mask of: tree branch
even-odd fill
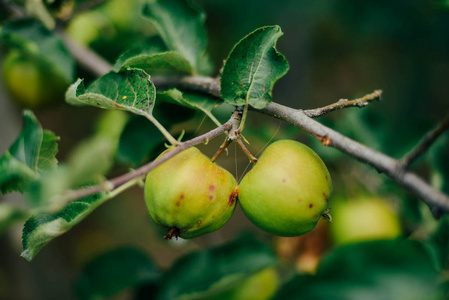
[[[403,157],[400,161],[401,166],[406,169],[423,154],[425,153],[432,144],[443,132],[449,128],[449,114],[433,129],[424,136],[422,138],[415,147],[406,154]]]
[[[435,189],[419,177],[413,173],[403,169],[399,161],[348,138],[314,120],[302,110],[291,108],[272,102],[264,109],[256,111],[287,122],[305,130],[307,132],[314,136],[325,146],[331,146],[353,157],[362,162],[372,166],[378,171],[385,174],[407,190],[432,207],[437,207],[449,213],[449,197],[441,192]],[[197,85],[199,91],[208,93],[214,95],[220,95],[218,80],[208,78],[206,82],[201,82],[201,77],[186,77],[182,79],[182,85],[191,90],[196,90]],[[364,106],[372,100],[377,99],[380,95],[381,91],[376,91],[359,99],[348,101],[350,105],[344,104],[335,109],[353,106],[358,106],[360,102]],[[322,113],[313,113],[312,116],[319,116],[332,110],[325,109]],[[170,79],[166,79],[165,83],[171,81],[175,85],[175,78]],[[330,105],[328,107],[334,107]]]
[[[353,100],[344,99],[340,99],[339,101],[324,107],[313,109],[303,110],[304,114],[309,117],[312,118],[318,117],[333,111],[349,107],[353,107],[355,106],[359,107],[363,107],[367,105],[374,100],[381,100],[382,90],[376,90],[372,93],[368,94],[363,97]]]
[[[200,143],[205,143],[222,133],[231,129],[234,115],[231,119],[224,124],[204,134],[187,141],[181,143],[172,150],[157,160],[151,162],[131,172],[122,175],[98,185],[93,186],[76,190],[69,191],[65,194],[58,197],[55,201],[59,203],[64,203],[100,192],[105,191],[113,191],[128,182],[135,179],[135,178],[144,176],[150,171],[164,162],[185,150]]]
[[[371,101],[380,98],[381,90],[352,101],[341,101],[319,109],[306,111],[291,108],[271,102],[266,108],[256,111],[287,122],[303,129],[320,140],[323,145],[333,147],[345,153],[385,174],[407,190],[432,207],[436,207],[449,213],[449,197],[431,186],[415,174],[403,168],[399,161],[348,138],[312,119],[334,110],[352,106],[365,106]],[[165,78],[153,77],[152,80],[158,89],[174,87],[206,93],[220,97],[220,83],[218,78],[200,77],[173,77]],[[76,58],[80,61],[84,61],[84,54],[89,53],[94,59],[84,65],[99,76],[110,70],[111,66],[107,70],[100,57],[86,49],[79,48],[75,51],[69,42],[68,47]],[[127,174],[116,179],[120,182],[134,178],[132,174]],[[141,168],[138,176],[145,174],[148,168],[152,168],[151,163]],[[227,130],[222,128],[223,132]]]
[[[24,17],[25,15],[24,11],[20,8],[17,4],[7,0],[0,0],[0,8],[4,13],[7,12],[8,12],[8,17],[7,15],[6,19],[12,19],[16,17]]]
[[[91,71],[95,75],[99,77],[106,74],[112,70],[112,65],[93,51],[83,46],[78,44],[70,38],[62,31],[58,31],[58,33],[72,55],[84,69]]]
[[[314,136],[327,146],[333,147],[353,157],[362,162],[372,166],[379,172],[384,173],[395,181],[400,185],[426,203],[431,206],[441,208],[444,212],[449,212],[449,197],[441,192],[435,189],[415,174],[402,168],[399,161],[348,138],[314,120],[309,117],[301,110],[294,109],[274,103],[270,103],[267,107],[259,112],[285,121],[303,129]]]

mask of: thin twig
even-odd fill
[[[407,168],[423,154],[425,153],[432,144],[443,132],[449,128],[449,114],[434,128],[425,135],[422,138],[414,148],[404,155],[400,162],[403,168]]]
[[[303,110],[304,114],[309,117],[312,118],[318,117],[333,111],[349,107],[363,107],[369,104],[369,102],[376,100],[380,100],[382,94],[382,90],[375,90],[375,91],[360,98],[353,100],[344,99],[340,99],[339,101],[329,105],[319,108],[313,109]]]

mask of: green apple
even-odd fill
[[[299,236],[312,230],[325,212],[332,189],[331,177],[324,163],[316,153],[304,144],[290,140],[281,140],[272,144],[266,149],[253,169],[245,175],[239,186],[239,203],[246,216],[257,226],[268,233],[279,236]]]
[[[65,91],[68,86],[68,82],[60,76],[52,69],[40,61],[27,56],[18,51],[11,51],[6,57],[2,66],[2,75],[5,86],[12,98],[19,106],[34,109],[40,108],[46,105],[63,100]]]
[[[74,17],[69,24],[66,30],[67,33],[72,39],[81,44],[87,46],[101,36],[103,28],[112,26],[107,18],[100,12],[94,10],[90,11],[84,12]]]
[[[363,197],[346,201],[338,201],[332,207],[333,224],[330,227],[332,238],[336,244],[341,244],[382,239],[392,239],[401,235],[401,228],[399,219],[395,212],[387,205],[386,201],[379,198],[371,197]]]
[[[229,172],[212,162],[196,148],[193,147],[183,151],[154,169],[147,174],[144,193],[147,206],[152,220],[167,233],[165,238],[179,237],[187,239],[196,237],[216,230],[223,226],[231,217],[236,205],[235,196],[236,182],[234,177]],[[160,157],[167,153],[170,149],[162,153]]]

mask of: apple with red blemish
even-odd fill
[[[304,144],[290,140],[281,140],[270,145],[264,152],[253,169],[246,174],[239,185],[239,203],[246,216],[257,226],[268,233],[279,236],[298,236],[313,230],[321,216],[329,216],[325,213],[328,203],[328,199],[332,190],[332,184],[330,175],[324,163],[316,153]]]
[[[173,237],[179,237],[187,239],[196,237],[216,230],[223,226],[230,218],[235,208],[235,197],[236,181],[232,174],[211,161],[196,148],[192,147],[176,155],[151,171],[147,174],[145,186],[145,200],[151,217],[156,224],[167,232],[164,238],[169,239]],[[171,150],[167,150],[158,157],[160,157]]]

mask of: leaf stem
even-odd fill
[[[204,109],[205,110],[201,109],[217,126],[221,126],[222,125],[218,119],[216,119],[216,117],[210,112]]]
[[[211,162],[215,162],[216,160],[221,154],[228,146],[232,141],[232,140],[227,137],[223,143],[219,148],[212,158],[211,157]]]
[[[170,144],[174,146],[178,146],[180,144],[165,128],[159,121],[151,115],[149,114],[145,114],[146,118],[152,122],[156,127],[164,136],[170,143]]]
[[[243,130],[245,125],[247,113],[248,113],[248,108],[249,104],[248,103],[248,99],[246,99],[246,103],[245,103],[243,112],[242,116],[238,130],[239,135]]]

